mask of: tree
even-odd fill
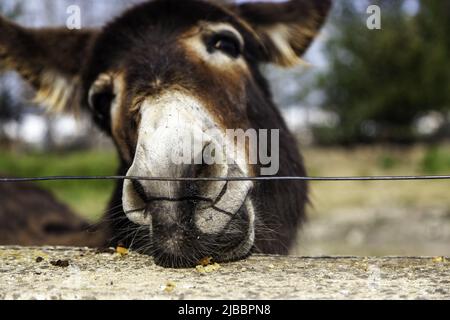
[[[331,22],[335,30],[326,44],[325,53],[329,62],[328,70],[320,74],[316,84],[324,93],[324,98],[321,104],[324,109],[331,111],[338,115],[339,124],[334,128],[322,127],[313,129],[320,142],[346,144],[384,142],[406,143],[416,141],[418,135],[414,130],[414,124],[418,118],[432,111],[448,113],[450,109],[450,60],[449,29],[450,13],[448,1],[432,0],[422,1],[420,11],[416,14],[407,13],[404,9],[405,1],[380,0],[376,3],[382,8],[382,30],[369,30],[366,25],[368,3],[343,0],[338,2],[334,16]]]

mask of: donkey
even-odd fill
[[[15,70],[36,89],[38,102],[57,112],[84,110],[92,113],[93,121],[115,142],[121,161],[118,174],[139,177],[199,178],[259,176],[264,163],[251,164],[246,161],[246,143],[237,150],[239,160],[234,165],[176,164],[168,159],[180,152],[180,131],[205,132],[212,128],[222,133],[227,129],[279,130],[279,149],[280,169],[277,176],[305,176],[306,172],[296,142],[274,104],[268,84],[259,69],[262,64],[272,63],[286,67],[297,65],[324,22],[331,5],[331,0],[295,0],[279,3],[220,4],[196,0],[155,0],[136,6],[99,30],[31,29],[25,28],[4,19],[0,20],[0,64],[3,68]],[[157,264],[167,267],[189,267],[206,257],[222,262],[244,259],[253,252],[271,254],[288,254],[305,216],[305,206],[309,200],[306,182],[246,181],[126,181],[118,183],[105,218],[105,227],[110,245],[120,244],[153,256]],[[214,138],[201,146],[206,149]],[[191,155],[198,159],[201,153]]]

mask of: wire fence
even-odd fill
[[[22,177],[0,178],[0,183],[17,183],[32,182],[55,181],[71,181],[84,180],[88,181],[101,180],[110,180],[121,181],[125,180],[144,181],[167,182],[221,182],[225,181],[229,182],[238,181],[263,181],[304,181],[340,182],[376,181],[419,181],[442,180],[450,180],[450,175],[434,175],[430,176],[370,176],[348,177],[312,177],[290,176],[280,176],[248,177],[197,177],[193,178],[155,177],[123,176],[58,176],[36,177]]]

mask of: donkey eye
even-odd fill
[[[242,53],[242,46],[240,42],[234,34],[231,32],[224,31],[226,32],[219,33],[212,36],[207,43],[208,50],[209,54],[218,51],[222,52],[235,59],[239,57]]]

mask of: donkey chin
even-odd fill
[[[201,181],[196,182],[180,181],[149,181],[128,180],[124,182],[123,199],[123,208],[128,218],[148,233],[151,245],[146,244],[141,252],[153,255],[157,264],[170,267],[188,267],[195,266],[202,258],[211,257],[218,262],[225,262],[237,260],[247,257],[250,253],[255,239],[255,217],[251,197],[252,183],[235,182]],[[128,173],[130,177],[142,176],[142,171],[138,170],[139,165],[134,164]],[[229,176],[237,177],[244,175],[236,165],[229,168]]]

